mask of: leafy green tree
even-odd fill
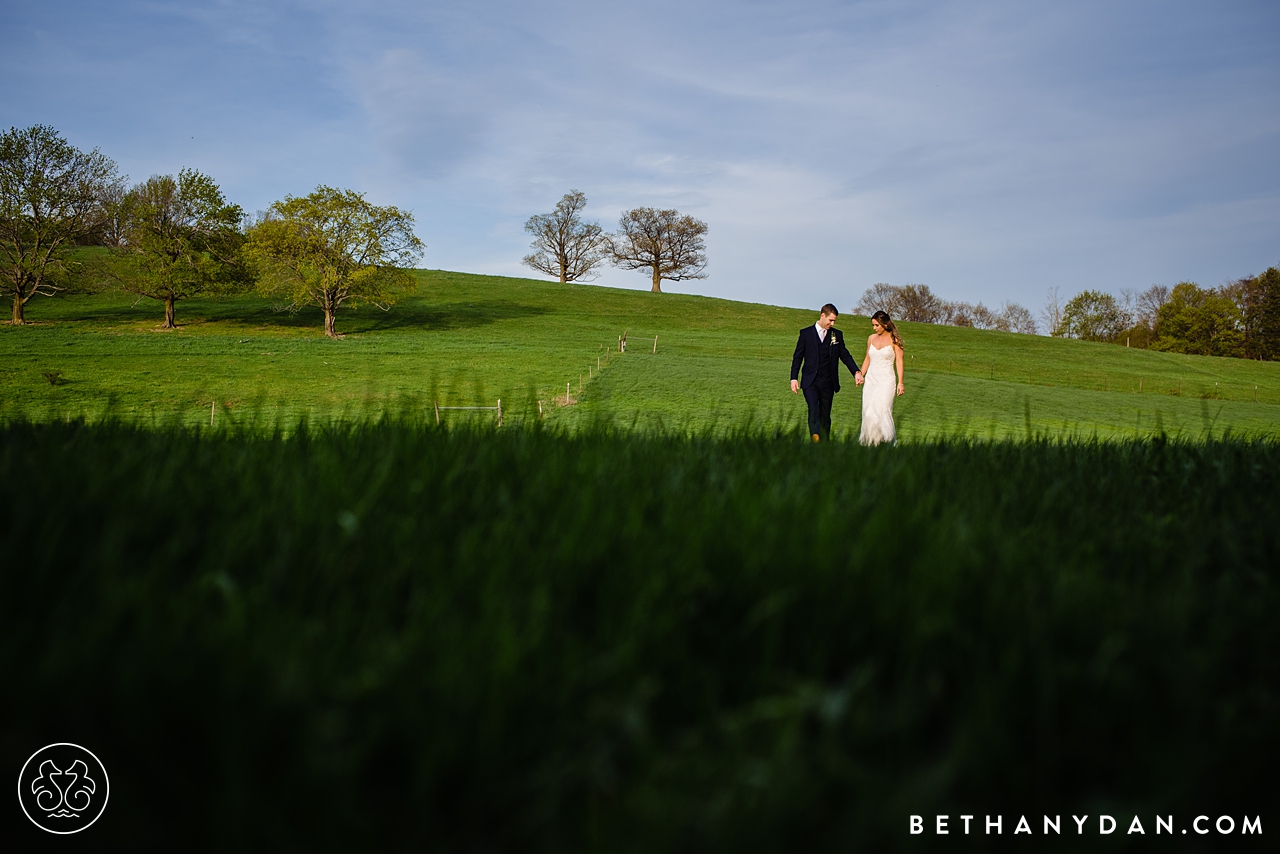
[[[67,253],[76,242],[96,233],[102,213],[101,200],[109,189],[120,182],[115,163],[95,150],[85,153],[66,142],[51,126],[36,125],[20,130],[12,127],[0,137],[0,293],[12,299],[12,324],[25,324],[24,306],[36,295],[49,296],[65,289],[72,265]]]
[[[1108,342],[1117,340],[1132,324],[1132,319],[1111,294],[1087,289],[1069,300],[1062,309],[1060,321],[1052,331],[1052,336],[1075,338],[1083,340]]]
[[[155,176],[129,190],[119,202],[120,245],[112,251],[110,274],[124,289],[165,303],[164,329],[176,329],[176,303],[201,294],[227,292],[245,287],[249,283],[238,254],[244,239],[240,227],[244,211],[237,205],[229,204],[212,178],[193,169],[184,169],[176,176]]]
[[[707,224],[689,215],[681,216],[677,210],[642,207],[621,214],[618,233],[605,236],[605,246],[613,264],[625,270],[650,269],[652,278],[651,292],[661,293],[661,280],[677,281],[706,278],[706,260],[704,238],[708,230]]]
[[[335,325],[338,308],[349,301],[355,308],[363,301],[385,308],[415,288],[416,282],[408,270],[422,254],[423,245],[413,232],[413,214],[391,206],[374,206],[361,193],[321,186],[305,197],[288,197],[273,204],[262,219],[249,230],[244,254],[260,274],[260,286],[265,294],[285,294],[296,305],[315,305],[323,309],[325,335],[338,339]]]
[[[1166,302],[1159,310],[1157,321],[1157,337],[1151,349],[1188,354],[1222,356],[1242,356],[1244,351],[1243,317],[1239,308],[1231,298],[1222,292],[1201,288],[1194,282],[1182,282],[1173,287]]]
[[[586,196],[581,192],[573,189],[563,197],[552,213],[531,216],[524,229],[535,237],[531,247],[535,251],[523,259],[522,263],[547,275],[558,276],[560,282],[574,282],[589,277],[605,257],[602,245],[603,231],[598,223],[583,221],[579,215],[586,205]]]
[[[1280,360],[1280,269],[1272,266],[1262,274],[1241,280],[1228,288],[1243,316],[1245,339],[1245,355],[1250,358],[1268,360]]]

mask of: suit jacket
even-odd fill
[[[819,366],[820,347],[829,347],[832,360],[834,391],[840,390],[838,367],[841,361],[848,367],[852,375],[856,375],[860,370],[847,348],[844,333],[833,326],[827,330],[825,341],[820,341],[816,328],[811,324],[800,331],[791,367],[791,380],[799,379],[801,388],[807,388],[816,380]]]

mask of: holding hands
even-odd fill
[[[861,386],[865,380],[861,371],[857,371],[854,376],[855,385]],[[797,394],[799,393],[799,382],[796,380],[791,380],[790,385],[792,393]],[[901,394],[902,392],[900,383],[898,393]]]

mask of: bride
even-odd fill
[[[868,339],[867,351],[862,367],[862,374],[865,378],[863,389],[860,443],[866,445],[897,441],[892,411],[894,396],[904,394],[903,373],[903,342],[888,314],[882,310],[872,314],[873,333]],[[895,388],[894,380],[895,372],[897,381]]]

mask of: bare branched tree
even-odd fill
[[[118,248],[125,245],[126,217],[127,212],[126,197],[128,193],[127,181],[117,180],[103,186],[100,196],[100,208],[96,232],[93,236],[95,242],[107,247]]]
[[[1003,331],[1033,335],[1038,333],[1037,323],[1031,311],[1018,303],[1010,302],[1005,302],[997,316],[995,328]]]
[[[887,283],[875,283],[864,292],[854,308],[856,312],[868,316],[872,315],[877,311],[884,311],[894,318],[902,318],[902,309],[901,288]]]
[[[522,263],[547,275],[558,276],[561,283],[595,278],[593,271],[605,258],[602,229],[598,223],[582,221],[579,214],[585,207],[587,199],[583,193],[572,189],[558,203],[554,212],[531,216],[524,229],[535,237],[530,247],[536,251],[524,257]]]
[[[987,307],[981,301],[972,308],[971,318],[973,327],[982,330],[991,330],[998,329],[999,325],[999,315]]]
[[[897,316],[891,313],[891,317],[911,322],[938,323],[943,312],[943,301],[932,292],[928,285],[922,284],[907,284],[900,289],[901,305]]]
[[[1030,311],[1018,304],[1006,302],[998,312],[988,309],[981,301],[976,305],[961,301],[947,301],[936,296],[926,284],[913,284],[895,286],[885,283],[876,283],[863,293],[854,310],[866,316],[882,309],[896,320],[940,324],[982,329],[996,329],[1031,334],[1036,334],[1037,324]]]
[[[1049,335],[1056,336],[1063,335],[1062,326],[1063,308],[1058,286],[1054,286],[1048,290],[1046,297],[1046,304],[1042,310],[1041,315]]]
[[[605,236],[605,247],[613,264],[627,270],[650,269],[652,277],[652,292],[659,293],[661,280],[676,281],[706,278],[705,268],[707,263],[703,238],[708,229],[707,224],[688,215],[681,216],[677,210],[642,207],[621,214],[618,232]]]
[[[855,311],[869,315],[877,311],[885,311],[893,319],[911,322],[934,323],[943,322],[946,304],[924,284],[908,284],[904,286],[895,286],[885,283],[876,283],[865,291],[855,306]]]
[[[1156,330],[1160,310],[1169,300],[1170,290],[1166,285],[1153,285],[1137,296],[1134,306],[1134,312],[1137,322],[1150,330]]]
[[[966,328],[974,327],[973,321],[974,305],[963,301],[942,301],[940,308],[938,323]]]

